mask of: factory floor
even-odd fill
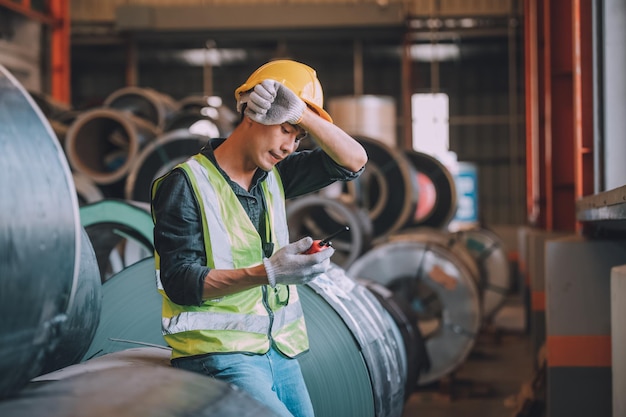
[[[474,348],[465,362],[451,375],[433,386],[419,387],[407,400],[402,417],[540,417],[544,415],[543,405],[538,387],[542,386],[536,364],[537,359],[534,353],[526,327],[526,315],[523,303],[518,297],[513,297],[501,308],[490,326],[486,327],[477,338]]]

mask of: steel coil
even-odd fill
[[[465,246],[470,254],[475,260],[481,271],[481,280],[479,285],[483,300],[482,304],[484,320],[489,321],[499,311],[511,289],[512,281],[510,266],[503,241],[493,232],[484,228],[477,228],[454,232],[453,238]]]
[[[373,294],[365,287],[348,277],[345,270],[333,264],[327,273],[321,275],[307,284],[322,300],[330,305],[343,321],[347,329],[357,343],[369,376],[367,380],[371,385],[371,393],[373,400],[372,409],[363,409],[362,404],[351,403],[352,398],[348,398],[346,387],[354,382],[352,375],[342,374],[343,366],[327,367],[330,355],[336,355],[333,345],[337,338],[335,334],[329,334],[325,324],[322,325],[322,334],[310,334],[311,343],[319,342],[325,346],[318,352],[324,356],[316,360],[316,346],[312,345],[309,358],[304,355],[303,359],[315,361],[315,367],[325,367],[323,376],[318,372],[315,382],[306,381],[318,406],[315,410],[317,416],[365,417],[371,415],[378,417],[389,416],[401,417],[403,409],[406,377],[406,372],[401,359],[404,353],[404,345],[395,323]],[[303,301],[307,324],[318,317],[314,314],[307,314],[307,303]],[[306,378],[310,368],[308,363],[303,363],[303,372]],[[323,407],[322,403],[327,403],[330,398],[336,401],[331,402],[333,408]],[[333,392],[329,390],[337,384],[342,384],[343,388],[339,387]],[[344,355],[334,358],[344,361]]]
[[[475,257],[471,254],[466,245],[455,238],[455,235],[445,230],[437,229],[429,227],[418,227],[414,228],[408,228],[389,236],[388,241],[419,241],[427,243],[436,243],[446,248],[456,255],[463,263],[471,275],[473,282],[476,284],[477,288],[481,288],[481,284],[483,280],[482,271]]]
[[[86,231],[82,227],[81,242],[80,266],[74,303],[67,313],[68,319],[62,324],[60,340],[52,353],[46,358],[45,365],[41,372],[48,373],[76,363],[82,359],[93,339],[99,322],[102,302],[101,280],[95,253]]]
[[[101,417],[161,417],[165,416],[172,417],[196,416],[201,417],[275,417],[274,413],[246,393],[227,383],[195,373],[176,369],[164,364],[147,361],[143,363],[135,358],[135,363],[128,363],[124,366],[109,366],[103,357],[99,364],[88,372],[58,380],[48,380],[37,382],[22,394],[0,403],[0,415],[7,417],[31,417],[35,416],[58,417],[78,416]]]
[[[167,95],[150,88],[134,87],[125,87],[115,91],[106,97],[102,106],[131,114],[149,123],[160,131],[163,130],[168,122],[178,110],[179,106],[177,102],[171,97]]]
[[[73,172],[72,174],[77,194],[78,200],[80,206],[97,202],[104,199],[104,196],[102,192],[98,187],[91,179],[84,175],[77,172]]]
[[[11,74],[0,64],[0,164],[4,170],[0,180],[0,209],[2,216],[0,223],[0,278],[0,350],[0,398],[19,391],[34,376],[40,373],[50,352],[54,350],[60,338],[62,326],[67,319],[67,312],[71,309],[79,271],[80,227],[77,197],[70,170],[61,147],[45,117],[30,96]]]
[[[161,135],[155,140],[146,146],[134,160],[125,184],[125,195],[128,200],[147,202],[151,202],[151,184],[157,178],[165,174],[179,163],[183,162],[191,156],[199,152],[202,146],[206,144],[207,140],[206,136],[196,135],[184,129],[178,129]]]
[[[145,204],[109,199],[105,199],[92,204],[85,205],[80,208],[81,225],[86,229],[95,251],[102,280],[104,282],[116,273],[121,271],[127,266],[147,257],[153,256],[154,249],[153,244],[153,223],[148,208]]]
[[[394,241],[380,244],[360,257],[347,271],[348,275],[355,278],[371,280],[380,283],[407,301],[417,313],[421,332],[426,339],[426,347],[431,365],[429,371],[421,374],[417,383],[423,385],[436,381],[447,375],[460,366],[466,358],[474,345],[481,322],[480,299],[477,287],[470,273],[463,262],[447,248],[436,243],[413,241]]]
[[[406,371],[405,400],[407,400],[414,391],[416,387],[421,373],[429,371],[430,367],[430,360],[426,349],[425,342],[418,325],[418,317],[407,301],[384,286],[371,280],[358,280],[356,281],[365,286],[377,299],[388,313],[397,326],[400,336],[399,340],[402,340],[404,345],[403,367]]]
[[[240,119],[240,115],[224,105],[221,97],[217,96],[206,96],[192,95],[183,98],[179,102],[179,112],[189,114],[198,114],[204,117],[208,117],[216,125],[219,130],[219,135],[226,138],[232,131]]]
[[[113,109],[100,108],[87,111],[78,116],[68,130],[65,142],[65,149],[69,163],[77,171],[87,176],[98,184],[113,184],[121,181],[125,178],[140,150],[157,136],[157,131],[152,124],[132,115]]]
[[[369,249],[372,237],[372,223],[365,210],[353,204],[319,195],[311,195],[288,201],[286,210],[291,242],[309,235],[315,239],[321,239],[332,234],[343,227],[348,226],[350,230],[332,239],[332,246],[336,249],[331,261],[345,269],[364,252]]]
[[[345,188],[342,198],[364,208],[368,213],[373,225],[373,234],[374,240],[382,240],[388,235],[404,227],[414,214],[417,206],[418,198],[418,188],[415,169],[403,153],[376,140],[361,136],[354,137],[362,144],[368,153],[369,159],[364,171],[358,179],[345,183]],[[336,193],[333,189],[329,188],[330,193]]]
[[[419,198],[415,211],[407,223],[405,227],[426,226],[437,228],[444,228],[453,218],[457,209],[457,193],[454,178],[448,169],[438,160],[430,155],[412,150],[404,150],[403,152],[416,171],[416,179],[419,189]]]
[[[154,258],[146,258],[120,271],[102,284],[102,304],[99,323],[94,336],[82,359],[84,361],[97,357],[144,345],[167,346],[161,332],[161,313],[162,297],[156,289]]]

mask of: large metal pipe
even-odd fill
[[[166,94],[162,93],[150,88],[132,87],[122,88],[111,93],[104,101],[103,106],[130,114],[146,121],[156,127],[159,131],[163,130],[170,119],[179,108],[178,103],[171,97]]]
[[[65,149],[69,163],[77,171],[87,176],[98,184],[113,184],[124,179],[138,154],[143,147],[157,136],[157,131],[151,123],[120,111],[111,109],[99,108],[82,113],[71,125],[66,136]]]
[[[60,145],[45,117],[25,90],[5,68],[0,65],[0,163],[4,170],[0,180],[0,255],[0,341],[0,398],[14,394],[43,369],[46,357],[54,350],[60,339],[62,327],[72,306],[75,288],[79,271],[80,227],[77,197],[70,170]]]

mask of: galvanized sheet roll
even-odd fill
[[[454,232],[453,237],[467,248],[470,254],[475,260],[481,271],[481,279],[479,286],[483,299],[482,304],[484,320],[490,320],[499,311],[511,289],[511,272],[509,263],[504,244],[500,237],[490,230],[482,228]]]
[[[72,365],[80,361],[92,342],[99,322],[102,302],[101,280],[95,253],[86,231],[81,227],[81,241],[80,266],[74,302],[67,313],[68,318],[61,327],[61,336],[57,345],[52,353],[46,358],[44,367],[41,372],[46,373]]]
[[[286,209],[290,235],[290,241],[294,241],[308,235],[316,239],[322,239],[347,226],[351,229],[332,239],[332,246],[336,249],[331,261],[345,269],[365,251],[369,249],[372,237],[372,223],[366,211],[354,204],[318,195],[311,195],[288,201]]]
[[[142,207],[137,203],[111,199],[107,199],[85,205],[80,208],[81,225],[85,227],[95,251],[103,283],[116,273],[120,272],[127,266],[147,257],[153,256],[154,249],[153,244],[153,223],[149,211],[149,207]]]
[[[364,208],[368,213],[373,225],[373,232],[374,240],[382,240],[388,235],[404,227],[414,214],[417,206],[418,198],[418,188],[416,172],[413,166],[403,153],[380,142],[363,136],[357,136],[356,139],[361,143],[368,153],[369,159],[364,171],[358,179],[345,183],[346,190],[343,198]]]
[[[0,178],[0,211],[2,215],[0,222],[0,278],[0,351],[0,397],[8,396],[20,390],[26,382],[43,369],[45,357],[54,349],[59,340],[62,325],[67,318],[66,312],[71,308],[79,270],[80,226],[77,199],[70,170],[62,150],[48,122],[27,92],[4,67],[0,65],[0,164],[3,168],[3,174]]]
[[[78,416],[101,417],[179,417],[193,416],[204,417],[275,417],[275,414],[243,391],[221,381],[198,374],[169,367],[152,364],[107,368],[106,368],[55,381],[41,381],[18,396],[0,403],[0,415],[7,417],[31,417],[35,416],[58,417]]]
[[[419,190],[419,197],[416,209],[406,225],[407,227],[422,226],[437,228],[443,228],[448,225],[455,215],[457,208],[457,192],[454,178],[449,170],[438,160],[430,155],[412,150],[404,150],[403,152],[416,171],[416,179]]]
[[[416,313],[412,309],[407,300],[380,284],[370,280],[356,280],[361,284],[371,291],[397,326],[400,335],[397,339],[403,341],[404,347],[403,364],[402,368],[406,370],[405,399],[408,399],[417,386],[417,382],[421,373],[426,372],[430,369],[430,360],[426,349],[425,342],[418,325],[418,318]]]
[[[426,347],[431,363],[430,371],[420,374],[418,384],[423,385],[436,381],[447,375],[461,365],[473,347],[481,324],[480,299],[477,288],[470,273],[463,262],[447,248],[438,244],[414,241],[394,241],[380,244],[360,257],[347,271],[348,275],[357,279],[367,279],[380,283],[408,301],[418,316],[420,329],[426,340]]]
[[[207,137],[193,134],[185,129],[178,129],[161,135],[155,140],[142,149],[137,158],[133,162],[125,184],[125,195],[128,200],[147,202],[151,202],[151,184],[157,178],[165,174],[179,163],[183,162],[191,156],[199,152],[202,147],[207,143]]]
[[[445,230],[437,229],[429,227],[417,227],[413,228],[408,228],[389,236],[388,241],[416,241],[428,243],[436,243],[448,249],[460,259],[470,273],[474,283],[480,290],[483,280],[482,271],[477,260],[472,254],[464,243],[456,239],[455,235]]]
[[[162,297],[157,291],[156,287],[154,258],[147,258],[120,271],[102,284],[102,303],[100,319],[96,332],[89,347],[83,357],[82,361],[145,344],[167,347],[161,332],[161,313]]]
[[[400,416],[403,400],[404,387],[403,370],[399,369],[399,357],[402,341],[397,339],[393,322],[388,319],[380,304],[368,290],[349,279],[340,271],[316,284],[300,287],[299,292],[304,310],[311,347],[310,351],[298,357],[309,390],[317,417],[357,417]],[[144,344],[166,347],[160,329],[161,298],[156,289],[154,278],[154,259],[149,258],[127,268],[103,284],[103,299],[100,325],[84,360],[91,358],[88,362]]]
[[[365,287],[350,278],[342,268],[332,265],[328,272],[319,276],[306,285],[313,290],[337,312],[358,344],[369,375],[374,403],[373,410],[359,412],[355,415],[356,404],[339,414],[336,408],[328,417],[340,415],[344,417],[370,415],[371,411],[375,417],[401,417],[403,409],[406,377],[406,368],[402,368],[401,358],[404,353],[404,346],[395,323],[373,294]],[[350,375],[342,375],[337,368],[328,370],[316,383],[325,386],[335,383],[337,378],[346,378],[350,379]],[[335,335],[325,333],[318,335],[310,335],[310,340],[322,339],[327,346],[325,350],[326,356],[331,354]],[[344,389],[334,394],[343,409],[347,400]],[[307,322],[317,317],[313,314],[305,315]],[[321,366],[325,359],[321,357],[316,365]],[[306,314],[306,305],[302,305]]]

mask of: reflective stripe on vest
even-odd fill
[[[172,357],[191,356],[205,353],[241,351],[264,353],[269,347],[270,333],[278,349],[288,356],[294,356],[308,349],[308,342],[302,310],[296,287],[279,285],[275,289],[258,287],[212,300],[207,300],[200,306],[183,306],[173,303],[165,294],[160,278],[160,259],[155,252],[157,286],[163,297],[162,329],[164,337],[172,349]],[[210,268],[230,269],[247,267],[259,264],[263,258],[261,239],[230,186],[217,169],[205,156],[198,154],[179,166],[187,173],[199,204],[202,216],[207,264]],[[262,184],[263,193],[267,203],[271,238],[276,250],[289,242],[284,200],[284,193],[278,173],[274,168]],[[159,186],[160,178],[153,188],[153,196]],[[280,301],[288,300],[288,304],[283,307]],[[265,292],[268,294],[265,305],[263,301]]]

